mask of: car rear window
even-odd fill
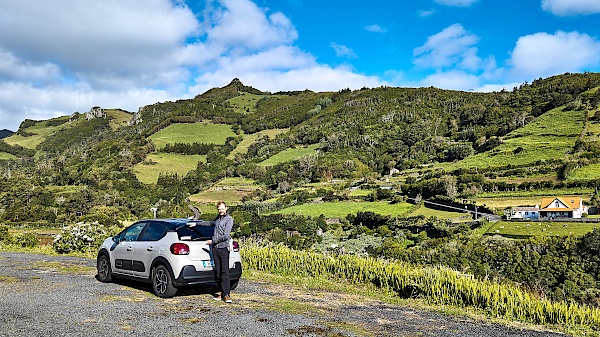
[[[209,239],[213,236],[214,226],[196,226],[192,228],[185,226],[177,229],[177,234],[181,240],[196,240]]]

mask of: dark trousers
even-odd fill
[[[227,247],[223,248],[219,248],[213,247],[213,255],[215,267],[215,279],[218,285],[221,289],[221,296],[230,295],[230,286],[229,263],[230,252]]]

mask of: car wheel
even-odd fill
[[[110,262],[110,260],[106,254],[101,254],[97,259],[97,264],[98,280],[105,283],[113,281],[112,280],[112,272]]]
[[[168,269],[163,265],[159,265],[153,269],[152,276],[152,284],[154,292],[156,295],[162,298],[166,298],[173,297],[177,291],[173,284],[171,275]]]
[[[231,290],[235,290],[237,287],[239,283],[239,279],[234,279],[236,280],[231,280],[230,283],[230,288]]]

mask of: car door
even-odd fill
[[[135,250],[136,241],[146,224],[147,223],[141,222],[140,223],[136,223],[126,229],[118,235],[118,241],[111,253],[111,260],[113,267],[113,272],[124,275],[129,276],[133,275],[133,254]]]
[[[168,229],[165,225],[157,222],[148,222],[142,233],[140,235],[135,245],[133,256],[133,275],[137,277],[150,278],[150,267],[152,262],[160,252],[160,245],[159,241],[166,235]]]

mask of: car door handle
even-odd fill
[[[129,246],[128,248],[127,246],[127,251],[132,251],[133,249],[133,247]]]
[[[147,246],[147,251],[153,251],[154,250],[153,246],[149,246],[148,248]]]

